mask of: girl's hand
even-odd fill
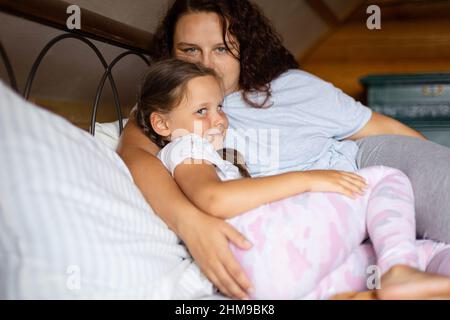
[[[309,171],[303,171],[302,173],[306,174],[308,181],[308,192],[337,192],[346,195],[351,198],[355,199],[355,194],[363,195],[368,186],[366,182],[365,178],[351,172],[331,170],[313,170]]]
[[[229,248],[229,242],[231,242],[241,249],[251,249],[251,244],[244,237],[229,224],[223,220],[201,213],[196,217],[187,221],[183,221],[184,225],[180,228],[179,233],[191,254],[202,271],[215,286],[224,294],[229,297],[239,299],[248,298],[251,284],[241,267],[232,254]]]

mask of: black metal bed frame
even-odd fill
[[[108,64],[100,51],[97,47],[88,37],[110,44],[115,45],[114,43],[91,35],[86,35],[80,32],[65,29],[63,34],[56,36],[45,45],[35,60],[28,75],[25,87],[22,96],[27,100],[29,99],[34,79],[42,61],[51,48],[58,43],[67,39],[75,39],[84,43],[93,51],[104,68],[104,72],[98,85],[93,104],[91,116],[90,128],[89,132],[93,135],[95,134],[95,124],[99,105],[106,80],[109,80],[112,89],[114,100],[116,114],[119,122],[119,132],[122,133],[123,127],[123,119],[119,97],[119,95],[112,73],[113,67],[125,57],[131,55],[137,56],[148,66],[151,60],[147,57],[148,53],[144,53],[140,48],[133,48],[125,44],[119,46],[127,49],[127,51],[123,52],[116,57]],[[6,69],[10,84],[13,90],[20,94],[13,67],[5,49],[0,40],[0,55]],[[5,8],[0,7],[0,11],[4,11],[10,14],[9,10],[1,10]],[[13,14],[24,17],[23,15],[12,12]],[[43,24],[52,25],[47,23]],[[56,28],[63,29],[61,27]]]

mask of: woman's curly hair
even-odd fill
[[[238,41],[239,57],[235,56],[240,62],[240,74],[239,85],[245,101],[253,107],[259,108],[267,106],[271,95],[270,82],[289,69],[294,69],[299,67],[298,63],[290,52],[283,46],[281,38],[275,31],[270,22],[256,5],[247,0],[175,0],[157,29],[155,33],[153,44],[153,59],[158,60],[172,57],[174,33],[177,21],[184,15],[194,12],[213,12],[219,16],[222,26],[224,43],[230,53],[233,54],[225,40],[227,32]],[[249,99],[249,94],[255,92],[262,92],[265,96],[263,102],[259,104]]]

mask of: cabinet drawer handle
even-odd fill
[[[443,85],[434,85],[436,86],[430,85],[425,85],[423,86],[422,87],[422,92],[423,96],[427,96],[431,97],[440,96],[443,92],[444,88]]]

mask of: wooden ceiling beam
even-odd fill
[[[341,23],[339,19],[331,9],[325,4],[323,0],[306,0],[306,2],[313,10],[328,26],[332,28],[337,26]]]
[[[81,30],[67,30],[66,21],[69,16],[66,11],[70,3],[59,0],[0,0],[0,10],[17,16],[65,31],[74,33],[121,47],[147,53],[152,52],[152,34],[98,14],[81,7]]]

